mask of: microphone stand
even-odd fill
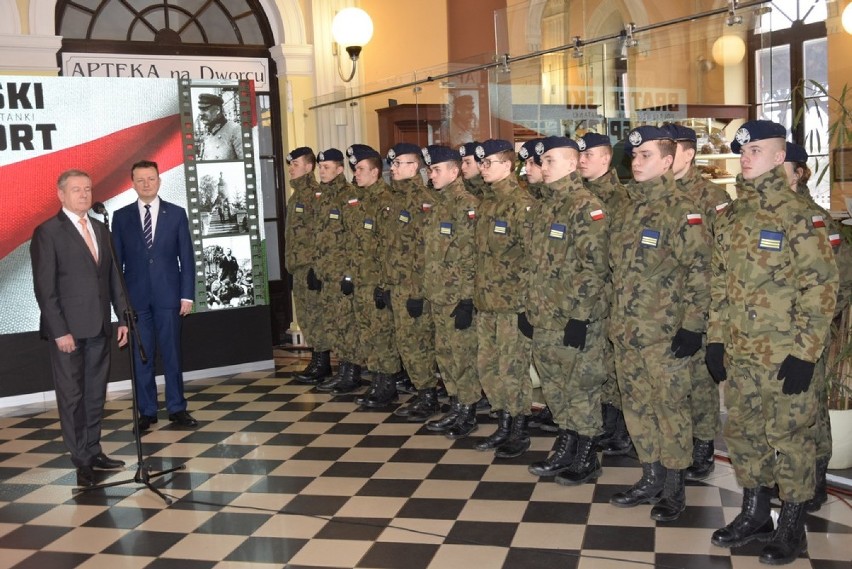
[[[103,483],[90,486],[76,488],[71,495],[76,496],[85,492],[132,483],[142,484],[163,499],[167,505],[171,505],[174,501],[164,494],[151,483],[152,479],[180,470],[186,469],[184,464],[162,471],[152,472],[149,466],[144,462],[139,422],[138,401],[135,368],[135,359],[132,354],[134,345],[138,348],[141,361],[146,364],[148,358],[141,341],[136,323],[136,314],[132,306],[128,292],[123,272],[117,263],[117,259],[109,225],[109,215],[102,203],[97,203],[92,207],[96,213],[103,215],[105,224],[109,233],[107,241],[115,270],[122,292],[126,300],[126,307],[124,315],[129,334],[133,340],[130,344],[128,352],[130,364],[133,428],[137,458],[137,470],[135,476],[131,479]]]

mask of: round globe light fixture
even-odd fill
[[[712,47],[712,56],[714,61],[721,66],[729,66],[738,64],[743,60],[746,50],[745,42],[737,35],[726,34],[716,39]]]
[[[841,16],[841,21],[843,29],[849,34],[852,34],[852,2],[849,2],[844,9]]]

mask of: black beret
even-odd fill
[[[671,133],[666,129],[647,125],[635,128],[630,131],[625,142],[624,147],[625,154],[632,156],[634,148],[642,145],[643,143],[654,140],[674,140]]]
[[[536,153],[540,156],[552,149],[559,148],[570,148],[579,151],[579,146],[575,141],[567,137],[561,136],[549,136],[542,139],[540,144],[536,145]]]
[[[786,151],[785,162],[800,163],[808,162],[809,156],[805,148],[795,143],[787,142],[786,145]]]
[[[287,164],[291,163],[294,160],[302,156],[309,155],[313,155],[313,150],[308,147],[299,147],[292,150],[286,155],[285,159]]]
[[[386,161],[390,165],[399,155],[412,154],[421,155],[421,148],[415,144],[403,142],[395,144],[388,152]]]
[[[536,145],[540,143],[542,139],[541,138],[537,138],[524,142],[521,148],[518,152],[519,161],[525,161],[530,158],[533,158],[535,163],[540,166],[541,164],[541,160],[540,156],[536,151]]]
[[[665,123],[662,128],[669,132],[673,140],[678,141],[686,141],[697,142],[697,135],[695,130],[684,126],[672,123]]]
[[[477,141],[472,141],[464,144],[459,147],[458,151],[461,157],[470,156],[475,157],[475,150],[481,143]]]
[[[475,158],[477,162],[481,162],[486,157],[504,151],[514,151],[512,143],[506,140],[498,139],[488,139],[477,146],[474,153]]]
[[[731,148],[734,153],[741,153],[741,146],[751,142],[768,139],[777,138],[785,139],[787,135],[786,128],[780,124],[766,120],[754,120],[746,122],[736,133],[734,141],[731,144]]]
[[[580,152],[599,146],[612,146],[609,136],[593,132],[588,132],[576,141]]]
[[[342,162],[344,161],[343,153],[339,149],[331,148],[321,152],[317,156],[317,162],[331,161]]]
[[[346,154],[347,154],[350,167],[354,170],[354,169],[358,162],[367,158],[374,157],[380,160],[382,158],[378,151],[367,145],[361,144],[353,144],[347,148]]]
[[[449,161],[460,161],[461,157],[458,151],[447,146],[439,145],[430,145],[422,149],[422,154],[424,161],[427,165],[437,164]]]

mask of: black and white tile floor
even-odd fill
[[[689,483],[686,512],[674,523],[656,523],[648,517],[650,506],[624,510],[608,505],[610,495],[632,484],[641,474],[636,461],[605,458],[603,475],[597,484],[568,489],[529,475],[526,465],[547,456],[553,437],[535,430],[531,451],[517,460],[500,460],[472,449],[472,440],[451,441],[385,412],[358,412],[351,396],[320,395],[289,379],[306,362],[292,353],[277,350],[276,369],[194,381],[186,385],[191,411],[201,426],[189,431],[172,427],[164,418],[142,439],[152,470],[184,464],[186,469],[153,480],[174,502],[171,506],[137,483],[72,496],[76,476],[62,444],[55,407],[0,412],[0,567],[58,569],[74,567],[171,569],[301,567],[433,569],[545,568],[550,569],[712,568],[757,569],[760,545],[727,550],[710,545],[710,534],[738,514],[741,497],[729,466],[720,462],[708,483]],[[807,518],[809,553],[790,568],[836,569],[852,567],[852,508],[833,497],[821,511]],[[106,454],[128,461],[127,472],[100,472],[106,482],[134,477],[136,459],[128,395],[107,401],[103,438]],[[489,434],[493,427],[489,420],[476,435]]]

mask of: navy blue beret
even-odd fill
[[[672,123],[666,123],[662,128],[666,129],[670,133],[673,140],[678,141],[686,141],[697,142],[697,135],[695,130],[684,126]]]
[[[339,149],[331,148],[321,152],[317,156],[317,161],[319,162],[330,161],[343,162],[344,158],[343,153]]]
[[[552,149],[559,148],[570,148],[579,151],[579,146],[575,141],[567,137],[561,136],[549,136],[542,139],[540,144],[535,147],[536,153],[540,156]]]
[[[809,156],[805,148],[795,143],[787,142],[786,145],[786,151],[785,162],[800,163],[808,162]]]
[[[471,141],[459,146],[458,151],[461,157],[470,156],[475,157],[475,150],[481,143],[477,141]]]
[[[287,164],[291,163],[291,161],[296,159],[302,156],[309,155],[313,155],[313,150],[308,147],[299,147],[292,150],[286,155],[285,159]]]
[[[537,165],[541,166],[541,160],[540,156],[535,149],[537,144],[538,144],[543,140],[540,138],[536,138],[531,140],[524,142],[518,153],[519,161],[525,161],[532,157]]]
[[[378,151],[367,145],[361,144],[353,144],[347,148],[348,161],[351,168],[354,169],[358,162],[367,158],[374,157],[381,159],[382,158]]]
[[[422,150],[422,153],[424,161],[427,165],[431,165],[449,161],[460,161],[461,157],[458,151],[447,146],[439,145],[430,145]]]
[[[395,144],[388,152],[386,160],[388,164],[391,164],[398,156],[406,154],[412,154],[421,155],[421,148],[415,144],[403,142]]]
[[[755,120],[746,122],[736,133],[734,141],[731,144],[731,148],[734,153],[740,153],[742,146],[751,142],[768,139],[777,138],[785,139],[787,135],[786,129],[783,125],[767,120]]]
[[[632,156],[634,148],[642,145],[643,143],[654,140],[674,140],[671,133],[666,129],[647,125],[635,128],[630,131],[625,142],[624,147],[625,154]]]
[[[475,150],[475,158],[477,162],[481,162],[486,157],[500,152],[507,151],[515,152],[512,143],[506,140],[498,139],[488,139],[477,146]]]
[[[609,136],[593,132],[588,132],[577,140],[578,148],[581,152],[599,146],[612,146]]]

